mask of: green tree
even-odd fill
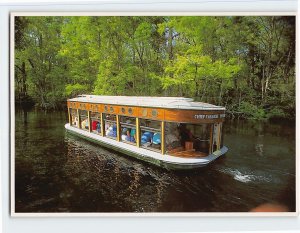
[[[187,96],[202,101],[225,106],[230,114],[250,118],[295,117],[295,17],[269,16],[227,16],[223,17],[199,16],[103,16],[99,17],[17,17],[15,21],[15,92],[17,101],[31,97],[39,107],[46,108],[54,108],[66,99],[81,94],[156,96]]]

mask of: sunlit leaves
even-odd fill
[[[224,16],[220,17],[204,16],[115,16],[88,17],[27,17],[19,18],[16,23],[16,48],[15,57],[17,93],[27,92],[38,104],[55,103],[78,94],[87,93],[114,95],[158,95],[194,97],[198,100],[226,106],[231,111],[246,111],[250,112],[254,109],[264,110],[264,105],[277,107],[271,113],[283,117],[282,111],[293,112],[295,101],[295,17],[235,16]],[[267,114],[257,114],[261,116],[271,116]]]

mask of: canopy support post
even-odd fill
[[[165,152],[165,123],[163,120],[161,123],[161,152],[164,156]]]
[[[120,141],[120,126],[119,115],[116,115],[116,119],[117,133],[117,141]]]
[[[78,108],[77,110],[78,124],[78,128],[81,129],[81,122],[79,110]]]
[[[90,111],[88,111],[88,127],[90,133],[91,131],[91,122]]]
[[[103,113],[101,111],[100,115],[101,127],[100,126],[101,132],[101,136],[104,137],[104,132],[105,126],[103,117]]]
[[[68,108],[68,117],[70,126],[72,126],[71,113],[69,106]]]
[[[139,147],[140,147],[140,125],[139,118],[136,118],[136,146]]]
[[[210,131],[210,140],[209,149],[209,153],[210,155],[213,151],[213,134],[214,124],[211,124]]]

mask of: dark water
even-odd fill
[[[15,177],[15,205],[16,212],[196,212],[243,212],[263,203],[274,202],[284,204],[289,207],[290,211],[295,211],[295,126],[284,124],[278,124],[251,122],[226,122],[225,129],[224,143],[229,149],[228,153],[207,167],[192,171],[169,171],[129,158],[125,155],[119,154],[66,133],[64,127],[67,117],[65,112],[48,113],[40,111],[32,111],[16,110],[16,134]]]

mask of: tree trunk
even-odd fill
[[[16,68],[18,68],[20,75],[16,75],[17,88],[19,93],[18,92],[18,97],[19,101],[21,101],[27,98],[27,88],[26,81],[27,79],[26,66],[25,62],[22,62],[22,63],[21,67],[20,67],[16,65]],[[21,78],[18,78],[19,77]]]
[[[173,43],[173,38],[172,33],[173,35],[173,31],[170,27],[169,29],[168,38],[168,50],[169,60],[173,60],[173,48],[172,41]]]
[[[221,79],[220,88],[219,101],[218,105],[221,105],[222,96],[223,86],[222,88],[223,80],[224,79]]]
[[[264,102],[264,97],[265,97],[264,93],[264,89],[265,75],[265,70],[263,65],[262,72],[261,87],[261,101]]]

